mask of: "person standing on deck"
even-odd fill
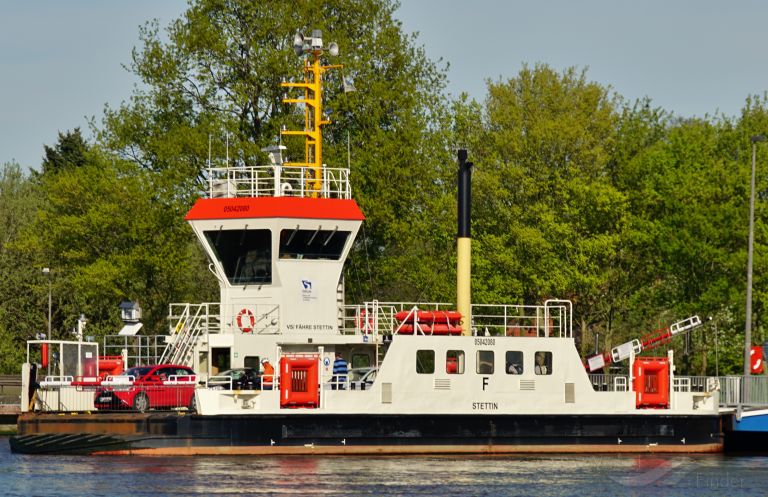
[[[273,388],[274,374],[274,368],[269,362],[268,358],[264,358],[261,360],[263,369],[262,372],[261,384],[263,390],[270,390]]]
[[[547,359],[545,352],[537,352],[535,356],[535,375],[547,375],[551,374],[551,372]]]
[[[348,373],[348,365],[346,361],[339,352],[337,352],[333,367],[332,390],[341,389],[346,389],[346,385]]]

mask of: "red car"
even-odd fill
[[[141,366],[128,369],[122,375],[109,377],[104,381],[96,392],[94,402],[95,408],[101,410],[117,410],[132,409],[142,412],[152,409],[166,409],[180,407],[186,407],[190,410],[196,410],[195,398],[196,376],[193,370],[187,366],[177,365],[158,365],[154,366]]]

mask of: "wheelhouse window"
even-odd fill
[[[505,369],[508,374],[523,374],[524,370],[523,363],[523,351],[507,351],[505,355],[505,362],[506,364]]]
[[[271,231],[267,229],[251,230],[226,230],[206,231],[205,235],[208,242],[213,249],[215,255],[222,266],[229,283],[233,285],[262,284],[271,283]]]
[[[417,350],[416,355],[416,372],[419,374],[433,374],[435,370],[435,354],[434,350]]]
[[[477,361],[476,368],[476,372],[479,374],[494,374],[494,352],[485,350],[479,350],[476,357]]]
[[[463,374],[465,365],[465,355],[463,351],[455,350],[449,350],[446,354],[446,374]]]
[[[534,371],[536,375],[552,375],[552,352],[539,351],[535,353],[535,362]]]
[[[327,230],[318,229],[314,230],[298,229],[281,229],[279,255],[280,259],[317,259],[336,260],[340,259],[350,233],[349,231]]]

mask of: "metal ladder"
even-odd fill
[[[345,321],[345,315],[344,311],[345,301],[345,283],[344,276],[342,275],[337,286],[336,294],[337,304],[337,319],[338,323],[337,325],[339,330],[344,330]]]
[[[194,346],[202,331],[207,330],[208,315],[205,304],[195,306],[196,309],[193,314],[191,306],[187,306],[182,314],[160,359],[159,364],[178,364],[192,366]]]

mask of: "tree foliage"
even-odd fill
[[[11,277],[3,281],[12,286],[4,294],[18,296],[13,299],[5,299],[0,320],[7,332],[23,341],[37,333],[46,331],[48,283],[40,271],[42,267],[50,267],[50,282],[53,301],[52,338],[68,339],[79,315],[84,313],[90,321],[86,333],[98,338],[106,334],[115,334],[121,326],[117,306],[122,300],[138,300],[145,310],[144,321],[149,333],[163,333],[167,327],[166,319],[168,303],[182,300],[210,300],[216,293],[205,277],[204,261],[190,230],[181,220],[187,207],[166,194],[164,183],[155,181],[155,174],[82,142],[82,147],[66,148],[71,133],[61,134],[57,144],[47,149],[60,151],[58,158],[61,164],[74,165],[73,153],[78,160],[77,167],[54,167],[32,179],[23,179],[13,167],[6,169],[3,181],[3,200],[7,185],[10,208],[8,227],[23,223],[3,247],[1,260]],[[35,191],[37,196],[24,196],[24,189]],[[24,216],[18,211],[25,207]]]
[[[20,166],[14,163],[3,164],[0,174],[0,276],[0,348],[0,371],[5,373],[16,372],[24,358],[26,340],[33,338],[35,333],[46,330],[46,312],[41,267],[37,267],[30,254],[15,250],[13,245],[20,235],[28,226],[33,214],[40,204],[39,191],[29,175],[25,175]]]
[[[582,328],[607,321],[615,303],[612,292],[619,276],[619,252],[628,217],[626,195],[616,188],[607,174],[616,138],[617,102],[607,89],[587,80],[585,73],[570,69],[560,74],[545,65],[524,67],[516,77],[507,81],[489,82],[487,99],[483,111],[481,137],[474,140],[477,166],[475,193],[478,259],[482,262],[476,274],[475,286],[478,299],[513,303],[566,296],[576,302]]]
[[[302,129],[302,115],[284,103],[280,81],[300,79],[302,60],[292,50],[292,33],[321,29],[326,43],[337,41],[341,56],[325,63],[342,63],[343,69],[329,72],[324,86],[325,106],[335,123],[324,128],[324,162],[339,167],[350,161],[355,196],[368,218],[363,238],[356,246],[347,276],[351,294],[373,299],[373,291],[384,291],[395,298],[415,298],[429,290],[423,285],[424,263],[446,254],[450,248],[449,237],[439,240],[414,234],[413,227],[450,214],[443,207],[444,185],[450,181],[440,168],[449,161],[446,144],[440,138],[439,117],[443,116],[444,71],[429,59],[393,16],[397,4],[391,1],[355,0],[288,2],[277,1],[253,2],[198,0],[167,29],[165,42],[157,24],[149,23],[141,30],[141,46],[134,50],[130,68],[145,84],[120,109],[108,109],[100,133],[103,144],[146,169],[172,176],[176,184],[188,183],[187,195],[194,196],[194,180],[204,169],[211,135],[214,159],[226,156],[221,138],[228,133],[231,160],[251,165],[267,163],[261,148],[274,143],[282,127]],[[303,141],[286,140],[291,158],[302,158]],[[359,91],[344,94],[341,76],[353,79]]]
[[[478,167],[475,182],[475,221],[474,286],[475,300],[517,303],[565,296],[576,304],[577,341],[583,354],[591,351],[595,333],[603,337],[603,349],[637,337],[691,314],[713,318],[733,336],[744,326],[743,310],[750,136],[766,128],[764,99],[750,98],[739,120],[719,116],[702,119],[677,119],[645,100],[629,103],[574,69],[557,72],[545,65],[523,68],[515,78],[488,83],[488,95],[483,105],[459,100],[453,112],[458,128],[475,118],[482,126],[464,127]],[[675,344],[688,371],[714,370],[714,342],[710,326]],[[763,339],[764,277],[761,265],[764,249],[763,207],[757,209],[755,296],[756,341]],[[738,371],[739,338],[717,344],[728,359],[725,371]]]
[[[58,133],[58,142],[53,146],[44,145],[44,149],[45,153],[42,164],[42,174],[55,173],[63,170],[84,166],[87,160],[86,154],[88,147],[83,137],[79,128],[75,128],[72,132]]]

